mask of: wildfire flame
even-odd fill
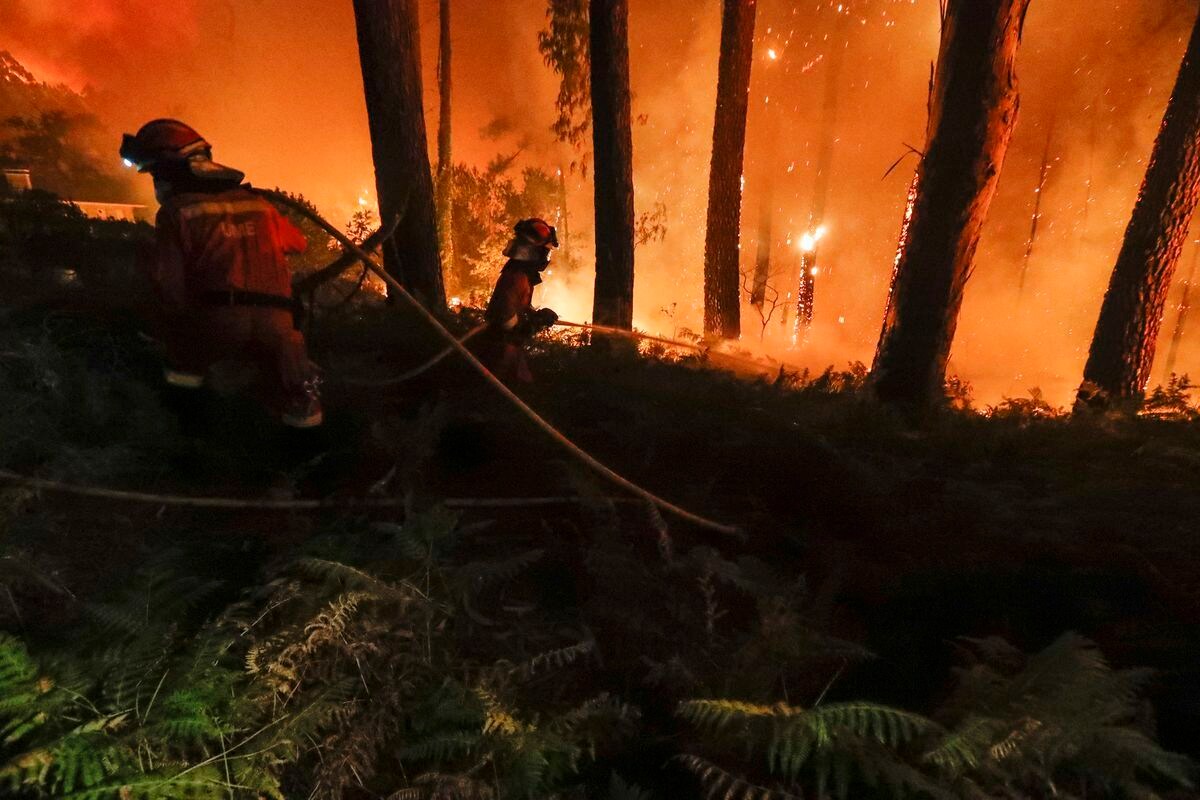
[[[815,251],[817,244],[825,235],[827,231],[826,226],[819,226],[815,231],[807,232],[801,235],[799,246],[802,252],[809,253]],[[815,268],[812,274],[816,274]]]

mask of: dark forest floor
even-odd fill
[[[675,696],[724,696],[799,704],[860,698],[932,715],[945,699],[966,638],[1002,637],[1023,652],[1040,651],[1069,630],[1095,641],[1114,666],[1155,669],[1147,691],[1164,747],[1200,758],[1200,423],[1186,419],[1070,418],[1025,400],[983,413],[946,410],[917,427],[867,400],[855,371],[781,382],[734,376],[687,356],[581,346],[578,339],[540,340],[532,361],[538,382],[519,393],[571,438],[622,474],[684,507],[745,529],[744,542],[700,531],[667,517],[667,534],[646,508],[601,500],[617,493],[577,465],[465,369],[450,362],[416,381],[387,390],[350,386],[343,376],[384,376],[408,369],[438,347],[430,335],[392,309],[371,306],[319,321],[311,335],[313,356],[327,368],[327,427],[316,435],[289,435],[277,429],[243,393],[205,394],[182,425],[158,387],[158,356],[131,317],[101,302],[57,299],[0,309],[0,467],[89,484],[194,495],[312,497],[410,493],[415,510],[436,505],[439,499],[576,495],[592,498],[581,507],[463,512],[459,525],[477,533],[460,546],[475,555],[544,551],[513,594],[477,611],[483,618],[528,603],[548,630],[586,630],[596,641],[600,659],[581,680],[637,701],[644,716],[644,745],[619,749],[604,766],[653,789],[662,759],[686,746],[669,720]],[[242,597],[290,559],[333,537],[358,537],[402,513],[201,512],[10,490],[6,497],[5,558],[22,567],[0,577],[11,593],[2,621],[36,651],[61,649],[86,623],[85,606],[105,601],[170,554],[182,553],[186,570],[223,581],[200,618]],[[758,564],[803,588],[796,619],[815,634],[795,657],[803,669],[780,668],[766,678],[747,666],[747,629],[763,630],[763,594],[738,588]],[[672,647],[711,668],[668,692],[642,677],[670,675]],[[651,568],[669,546],[671,555],[701,565],[689,576],[656,587]],[[664,608],[695,602],[703,618],[674,624]],[[745,669],[746,686],[724,670]],[[50,591],[39,576],[71,593]]]

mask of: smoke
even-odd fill
[[[1034,0],[1017,66],[1023,95],[1019,121],[967,292],[952,358],[952,369],[975,385],[978,399],[989,402],[1039,385],[1052,402],[1066,403],[1080,375],[1095,319],[1196,12],[1195,0],[1120,0],[1102,6],[1070,0]],[[815,202],[822,144],[832,140],[814,326],[805,346],[793,352],[779,309],[767,329],[763,350],[815,368],[870,360],[879,330],[913,158],[884,174],[911,146],[923,145],[929,72],[938,48],[938,3],[933,0],[760,0],[748,138],[742,248],[744,267],[752,270],[766,172],[774,179],[773,286],[786,294]],[[180,116],[213,141],[218,159],[246,170],[253,181],[304,193],[333,217],[349,217],[361,196],[373,197],[373,171],[350,2],[304,0],[0,0],[1,43],[42,76],[84,87],[111,127],[130,131],[153,116]],[[700,327],[706,192],[715,98],[720,5],[716,0],[630,0],[636,196],[639,213],[665,204],[667,236],[637,249],[635,323],[658,333]],[[557,81],[537,52],[537,33],[545,24],[545,0],[453,0],[455,160],[482,167],[498,154],[520,152],[518,165],[567,170],[581,155],[552,140]],[[568,172],[571,246],[585,265],[591,259],[591,181],[580,172]],[[553,273],[539,292],[565,316],[586,316],[592,297],[587,269],[572,276]],[[428,129],[436,125],[436,1],[421,0]],[[1042,158],[1050,130],[1051,168],[1043,190],[1041,219],[1023,296],[1017,298]],[[826,130],[825,89],[838,47],[844,56],[836,76],[837,122]],[[1178,369],[1200,371],[1199,329],[1181,347]],[[757,315],[747,306],[743,315],[744,345],[759,350]]]

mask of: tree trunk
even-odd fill
[[[1100,405],[1139,398],[1148,384],[1169,287],[1187,235],[1190,220],[1200,198],[1200,18],[1192,34],[1106,294],[1094,334],[1079,394],[1079,402]]]
[[[707,334],[728,338],[738,338],[740,334],[740,280],[739,247],[744,156],[749,89],[753,55],[753,41],[757,0],[723,0],[723,12],[707,218],[704,288],[705,305],[704,328]]]
[[[765,302],[766,290],[770,275],[773,232],[773,217],[774,177],[773,172],[769,167],[763,170],[764,179],[760,203],[756,259],[750,300],[752,305],[761,309]]]
[[[634,220],[631,114],[628,39],[628,0],[590,0],[590,47],[593,120],[596,262],[593,319],[598,324],[632,330],[634,275]]]
[[[439,240],[443,276],[452,281],[454,290],[458,291],[453,245],[453,173],[452,140],[452,59],[450,0],[439,0],[439,53],[438,72],[440,108],[439,113],[437,179],[436,192]]]
[[[401,213],[403,217],[394,237],[385,248],[385,269],[432,310],[445,308],[445,296],[438,247],[433,184],[429,161],[423,105],[417,0],[353,0],[381,216],[384,225]]]
[[[1164,385],[1168,383],[1175,370],[1179,347],[1182,341],[1186,329],[1190,308],[1190,298],[1192,286],[1196,275],[1197,267],[1200,262],[1200,246],[1194,252],[1187,279],[1183,282],[1182,293],[1177,311],[1176,322],[1166,358],[1162,381]]]
[[[941,43],[931,99],[924,158],[918,169],[918,192],[908,230],[908,238],[898,264],[895,285],[876,356],[873,383],[875,394],[885,402],[919,409],[942,397],[946,370],[963,295],[984,221],[995,191],[1016,120],[1019,105],[1015,61],[1029,0],[949,0],[944,18]]]

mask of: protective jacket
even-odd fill
[[[489,324],[488,329],[478,337],[477,352],[484,364],[498,377],[507,382],[531,383],[532,376],[525,353],[525,343],[534,332],[532,299],[534,287],[542,282],[537,265],[529,262],[510,259],[503,268],[485,312],[485,319]]]
[[[291,297],[291,276],[285,255],[304,251],[307,243],[301,232],[266,200],[242,186],[214,193],[187,191],[168,198],[157,216],[158,246],[155,281],[166,306],[179,310],[212,304],[221,294],[248,293],[287,300]]]
[[[246,187],[231,185],[207,190],[199,185],[167,197],[157,217],[157,253],[152,276],[160,296],[169,363],[166,376],[169,383],[183,387],[201,386],[207,369],[218,361],[249,358],[258,362],[269,386],[268,404],[281,414],[285,424],[305,427],[319,423],[321,418],[316,367],[309,361],[302,335],[294,327],[290,308],[291,276],[285,255],[303,251],[307,243],[301,232],[264,199]]]

